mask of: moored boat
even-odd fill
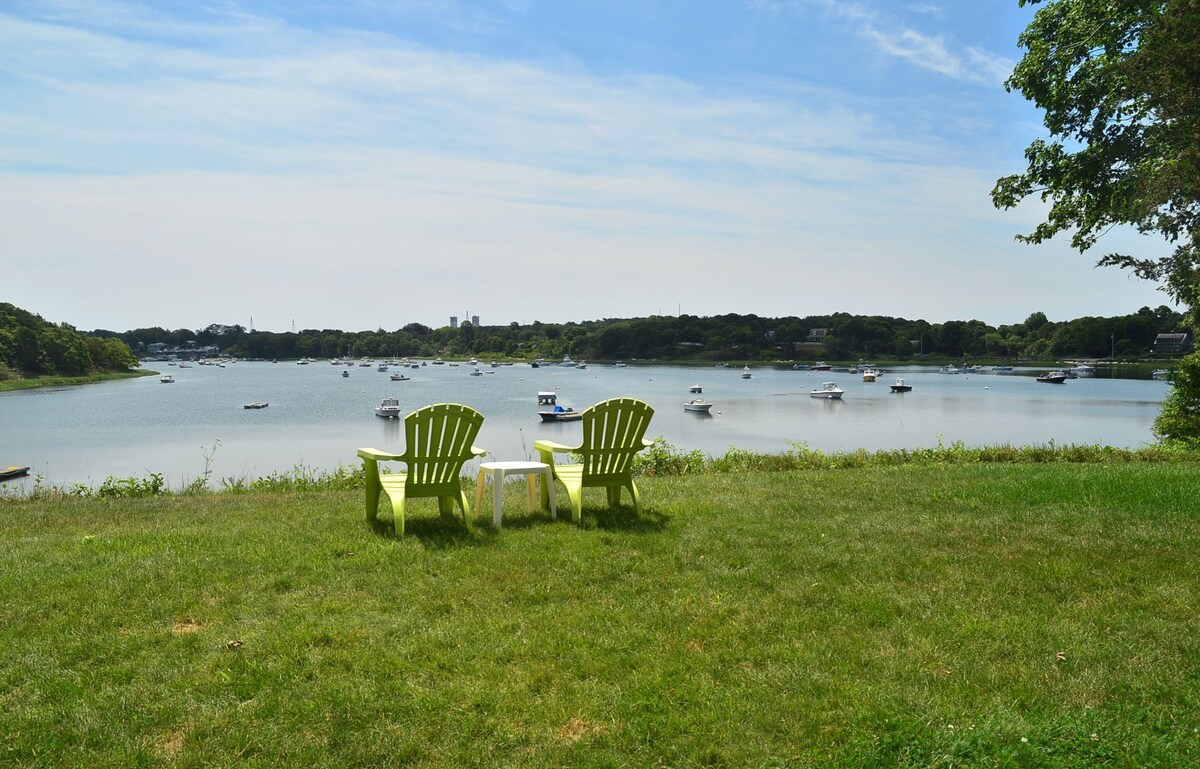
[[[741,375],[741,379],[752,379],[752,373],[749,366],[745,366]]]
[[[160,382],[168,384],[173,383],[175,382],[173,375],[167,374],[160,377]]]
[[[380,417],[389,418],[399,418],[402,414],[399,399],[395,397],[386,397],[381,402],[379,406],[375,407],[375,414]]]
[[[684,410],[690,412],[708,414],[713,404],[710,402],[703,399],[694,399],[684,404]]]
[[[698,394],[702,392],[702,386],[698,384],[694,384],[688,387],[690,393]]]
[[[262,409],[268,407],[268,402],[254,402],[250,403],[244,404],[244,409]]]
[[[890,386],[891,392],[911,392],[912,386],[905,383],[903,378],[898,377],[894,383]]]
[[[582,412],[577,411],[571,407],[556,406],[552,410],[542,411],[538,411],[539,415],[544,422],[555,422],[574,421],[582,419]]]
[[[1038,382],[1052,383],[1057,384],[1063,384],[1068,379],[1068,375],[1065,371],[1057,370],[1055,371],[1051,371],[1039,376],[1036,378]]]
[[[28,475],[30,470],[29,466],[7,466],[7,467],[0,469],[0,481],[21,477]]]
[[[810,397],[821,399],[841,399],[845,391],[834,382],[826,382],[818,389],[810,392]]]

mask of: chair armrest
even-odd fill
[[[534,448],[538,453],[540,461],[548,465],[552,468],[552,472],[557,473],[554,469],[556,465],[554,456],[556,452],[561,453],[567,453],[575,450],[578,448],[569,446],[545,439],[534,441]]]
[[[406,457],[372,448],[359,448],[357,452],[358,456],[366,460],[381,461],[404,461]]]
[[[643,448],[648,448],[654,445],[655,441],[651,439],[647,439],[643,438],[642,440],[643,444]]]
[[[471,446],[471,452],[474,457],[480,457],[488,454],[488,451],[477,446]]]
[[[541,439],[534,442],[534,449],[540,452],[561,453],[567,453],[579,450],[579,446],[569,446],[545,439]]]

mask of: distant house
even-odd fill
[[[1162,333],[1158,334],[1154,343],[1154,351],[1158,353],[1182,353],[1188,351],[1192,345],[1192,341],[1188,333],[1184,332],[1176,333]]]
[[[824,338],[830,329],[827,328],[811,328],[805,342],[810,343],[822,343]]]

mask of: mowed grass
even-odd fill
[[[508,486],[504,530],[490,528],[490,501],[471,534],[425,499],[409,506],[408,535],[399,539],[365,524],[360,494],[340,492],[175,495],[128,500],[71,497],[0,501],[0,766],[827,767],[1176,767],[1200,765],[1200,473],[1195,464],[932,465],[639,479],[645,510],[603,510],[603,492],[586,495],[583,526],[523,511],[523,483]]]

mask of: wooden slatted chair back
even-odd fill
[[[458,483],[463,464],[474,457],[472,447],[485,417],[480,412],[460,404],[442,403],[424,407],[409,414],[405,419],[407,482],[410,489],[423,488],[438,488]]]
[[[649,404],[633,398],[615,398],[593,405],[582,413],[583,440],[577,452],[582,457],[583,477],[590,483],[629,476],[634,455],[645,448],[643,440],[654,412]]]

